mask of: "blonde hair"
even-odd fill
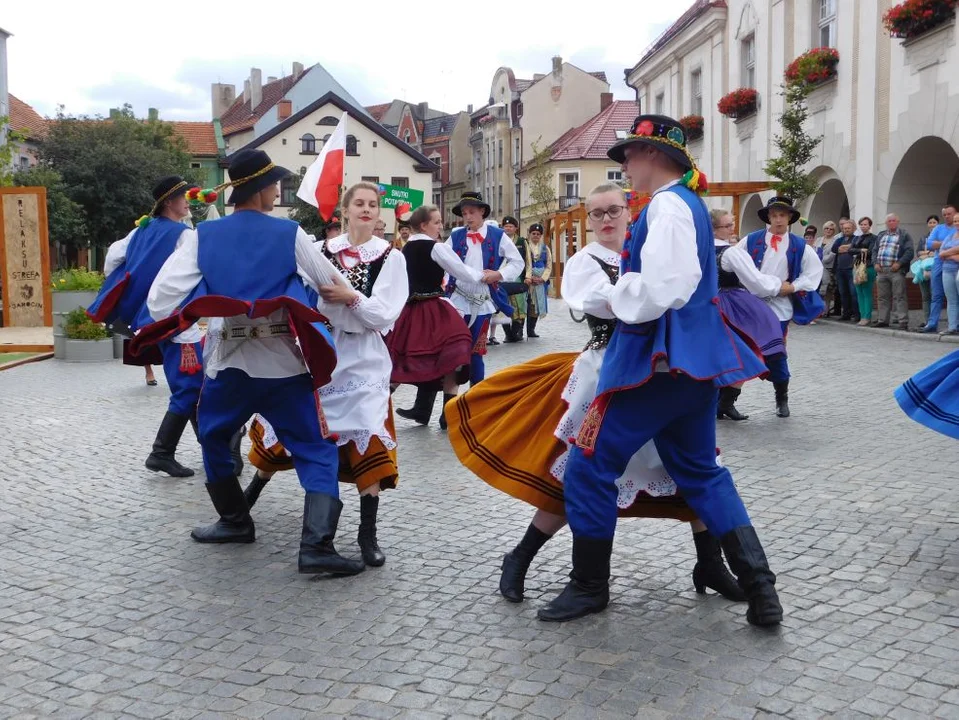
[[[344,194],[342,200],[342,207],[344,215],[352,200],[357,191],[362,190],[367,190],[372,191],[379,199],[379,187],[373,183],[365,181],[361,181],[349,187]]]
[[[625,193],[621,185],[611,182],[605,182],[596,186],[590,190],[587,196],[587,200],[594,195],[602,194],[610,192],[618,192],[625,200]]]

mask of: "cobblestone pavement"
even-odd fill
[[[495,591],[500,558],[525,530],[530,509],[488,487],[458,466],[442,432],[398,420],[402,484],[381,501],[380,536],[388,564],[350,579],[310,579],[295,572],[303,496],[291,472],[275,479],[256,506],[257,543],[247,546],[203,546],[190,541],[189,528],[214,517],[200,475],[185,481],[155,477],[142,464],[166,404],[165,387],[146,388],[141,370],[115,364],[73,365],[47,360],[0,373],[0,411],[5,435],[0,457],[0,717],[406,717],[684,718],[959,717],[959,445],[906,420],[890,396],[898,382],[949,351],[952,346],[851,331],[834,324],[794,329],[789,339],[794,376],[791,419],[776,419],[770,385],[748,384],[739,406],[752,417],[745,423],[720,422],[720,442],[778,574],[787,620],[777,632],[748,627],[742,605],[694,594],[690,578],[695,556],[687,527],[664,521],[623,521],[614,553],[613,603],[599,616],[560,626],[538,623],[535,610],[562,588],[569,563],[569,535],[564,532],[545,547],[531,572],[527,603],[508,605]],[[585,332],[557,305],[540,327],[543,339],[490,349],[494,369],[546,352],[581,348]],[[346,487],[339,548],[354,556],[358,501]],[[186,438],[180,458],[198,469],[201,455],[193,438]],[[397,403],[407,406],[413,393],[403,387]]]

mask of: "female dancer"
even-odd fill
[[[959,350],[956,350],[919,372],[895,390],[894,396],[901,409],[913,420],[929,428],[954,439],[959,439],[959,368]]]
[[[409,300],[386,341],[393,362],[392,384],[408,383],[422,387],[427,392],[418,392],[416,402],[410,410],[398,409],[397,414],[425,426],[429,423],[439,385],[447,397],[455,396],[460,385],[469,379],[455,376],[457,368],[468,369],[473,343],[469,328],[455,307],[446,299],[442,286],[445,273],[477,283],[482,282],[482,273],[465,265],[451,248],[439,241],[443,225],[441,213],[436,206],[422,206],[413,212],[408,222],[413,232],[402,251],[405,258],[410,290]],[[445,419],[441,414],[440,425],[445,428]]]
[[[321,289],[318,308],[331,322],[338,360],[330,382],[318,391],[328,430],[335,435],[339,451],[339,481],[355,483],[360,494],[361,520],[357,539],[366,565],[381,566],[386,560],[378,545],[376,524],[380,489],[395,488],[398,480],[395,433],[390,400],[391,359],[383,336],[390,331],[405,306],[409,293],[405,258],[389,242],[372,234],[380,212],[377,185],[363,181],[350,187],[343,196],[343,210],[348,233],[313,244],[345,276],[351,287],[337,285]],[[252,506],[263,487],[276,471],[293,468],[291,459],[263,418],[256,418],[249,434],[253,443],[248,458],[258,470],[246,492],[248,505]]]
[[[582,353],[562,353],[547,355],[500,372],[465,393],[447,407],[450,441],[462,464],[491,485],[538,508],[522,541],[504,557],[499,591],[509,602],[523,601],[526,572],[539,549],[566,524],[562,480],[571,439],[576,437],[595,394],[600,366],[616,320],[608,308],[607,297],[618,276],[622,246],[629,217],[622,188],[612,183],[595,187],[586,198],[590,225],[597,239],[567,261],[562,282],[562,296],[573,312],[585,314],[593,336]],[[619,516],[670,518],[691,522],[697,554],[692,583],[699,594],[709,587],[731,600],[741,601],[746,598],[723,562],[720,545],[681,498],[663,466],[652,442],[634,455],[625,474],[619,480]]]

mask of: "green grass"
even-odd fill
[[[7,363],[25,359],[41,354],[42,353],[4,353],[0,352],[0,365]]]

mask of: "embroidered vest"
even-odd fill
[[[802,325],[808,324],[820,316],[825,309],[825,304],[818,292],[799,291],[789,296],[793,309],[793,322]],[[789,232],[789,247],[787,251],[787,281],[791,283],[802,274],[802,260],[807,246],[804,240]],[[749,234],[746,239],[747,249],[757,268],[760,269],[766,252],[765,228]]]
[[[502,258],[500,254],[500,244],[504,234],[501,229],[491,226],[486,226],[486,236],[481,246],[484,269],[499,270],[502,263]],[[490,297],[497,309],[504,314],[511,317],[513,313],[513,309],[508,300],[508,296],[504,289],[497,283],[489,286]],[[467,236],[468,230],[464,226],[453,230],[450,237],[453,250],[465,262],[467,254],[469,240]],[[451,276],[447,285],[447,293],[450,297],[455,290],[456,278]]]
[[[331,261],[333,265],[345,275],[353,288],[367,297],[371,297],[373,288],[387,257],[393,249],[392,245],[388,247],[382,255],[370,262],[360,262],[348,269],[342,265],[336,255],[330,252],[326,244],[324,242],[323,251],[324,255]]]
[[[722,268],[721,260],[724,254],[731,246],[716,247],[716,261],[718,276],[718,285],[720,289],[740,289],[744,288],[737,274],[733,272],[727,271]]]

